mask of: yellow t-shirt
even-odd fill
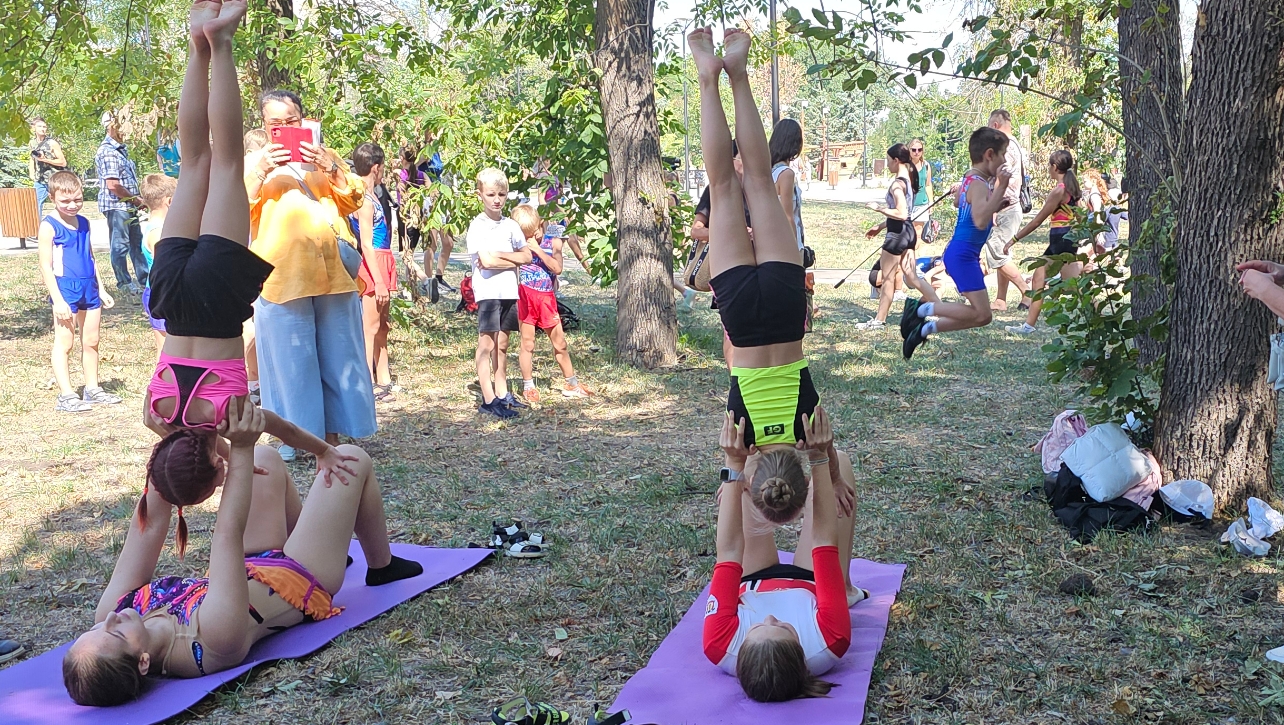
[[[299,298],[358,291],[358,286],[343,265],[339,254],[337,234],[346,239],[353,240],[345,217],[360,209],[364,198],[364,184],[359,177],[345,172],[347,191],[342,193],[331,185],[327,176],[319,171],[306,172],[302,178],[318,201],[311,200],[300,187],[299,178],[288,172],[275,173],[264,183],[257,198],[250,199],[251,249],[276,268],[263,286],[262,298],[279,305]]]

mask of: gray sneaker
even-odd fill
[[[20,656],[26,651],[24,646],[17,642],[9,639],[0,638],[0,664]]]
[[[92,409],[92,405],[82,399],[74,393],[67,394],[58,396],[57,400],[56,411],[61,412],[72,413],[87,412]]]
[[[1036,332],[1037,328],[1026,323],[1023,323],[1018,326],[1006,326],[1005,329],[1008,333],[1018,335],[1027,336]]]
[[[121,403],[122,399],[118,396],[109,393],[101,387],[96,387],[92,388],[86,387],[83,392],[83,401],[88,403],[97,404],[113,405]]]

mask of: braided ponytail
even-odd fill
[[[145,526],[147,514],[146,495],[148,488],[154,489],[163,499],[178,508],[178,519],[176,533],[176,545],[180,559],[184,555],[188,538],[188,529],[183,512],[183,507],[197,504],[207,499],[213,494],[219,469],[212,454],[214,433],[190,429],[178,429],[156,444],[147,465],[147,484],[137,509],[141,527]]]

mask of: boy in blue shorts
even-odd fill
[[[114,301],[103,287],[92,255],[89,221],[78,214],[83,206],[83,189],[80,179],[70,171],[58,171],[49,178],[48,189],[56,211],[42,219],[38,233],[38,251],[41,274],[53,308],[55,329],[51,360],[59,390],[56,409],[61,412],[86,412],[95,404],[118,404],[122,399],[103,391],[98,381],[100,309],[113,307]],[[71,385],[68,359],[73,346],[77,326],[81,328],[82,364],[85,383],[82,396],[77,395]]]
[[[958,218],[953,235],[943,254],[945,269],[968,304],[942,302],[934,289],[915,275],[913,279],[906,275],[906,282],[919,290],[925,301],[907,298],[900,322],[903,345],[903,357],[908,360],[916,349],[932,334],[987,326],[992,320],[989,295],[980,259],[995,213],[1004,204],[1004,196],[1014,171],[1003,165],[1008,139],[1004,133],[986,126],[974,131],[969,140],[969,154],[973,165],[965,176],[960,189]]]

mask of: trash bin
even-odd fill
[[[40,219],[36,205],[36,192],[34,188],[0,188],[0,236],[17,237],[20,241],[20,247],[26,249],[26,238],[37,237]]]

